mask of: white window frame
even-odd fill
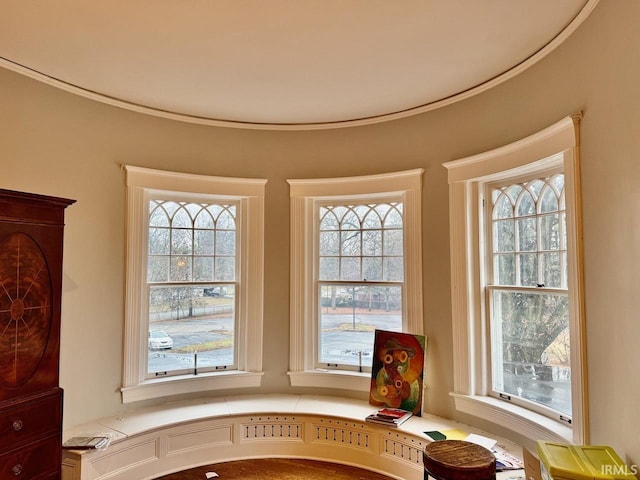
[[[315,283],[317,264],[316,244],[314,236],[317,205],[319,201],[357,201],[365,200],[387,201],[390,196],[402,199],[404,217],[404,310],[406,317],[403,321],[407,332],[422,335],[424,329],[422,279],[422,224],[421,195],[423,169],[365,176],[317,179],[289,179],[291,208],[290,295],[290,367],[288,374],[292,386],[303,387],[329,388],[369,392],[371,373],[346,370],[331,370],[314,368],[318,345],[317,331],[318,313]]]
[[[475,416],[515,432],[532,441],[543,440],[585,444],[589,441],[585,338],[584,297],[582,251],[579,145],[579,125],[581,114],[569,116],[539,132],[516,142],[484,153],[445,163],[448,172],[449,192],[453,353],[454,367],[454,389],[452,393],[457,411]],[[519,174],[526,175],[560,166],[565,176],[567,249],[572,385],[572,423],[568,424],[507,401],[489,396],[490,370],[484,299],[486,281],[482,267],[486,250],[482,247],[481,223],[481,191],[485,183]]]
[[[215,390],[260,386],[262,374],[263,290],[264,250],[264,195],[266,180],[218,177],[164,171],[125,165],[127,193],[126,290],[122,402],[126,403],[172,395]],[[146,275],[148,231],[148,194],[152,192],[162,192],[180,196],[185,200],[207,197],[212,201],[230,200],[238,202],[239,221],[238,230],[239,241],[237,281],[241,286],[237,302],[237,370],[182,375],[160,378],[147,378],[147,355],[148,301]]]

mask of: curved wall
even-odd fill
[[[426,409],[444,417],[455,417],[448,392],[453,388],[449,291],[447,181],[443,162],[494,148],[540,130],[570,113],[582,110],[582,161],[591,435],[592,443],[613,445],[629,464],[640,464],[640,433],[629,425],[640,425],[640,413],[635,405],[640,389],[637,373],[640,363],[637,274],[640,257],[640,185],[640,134],[640,59],[638,55],[640,4],[634,0],[602,1],[582,26],[559,48],[534,67],[488,92],[439,110],[383,124],[332,130],[279,132],[230,129],[185,124],[138,114],[77,97],[8,71],[0,70],[0,187],[78,199],[66,216],[61,381],[65,394],[65,427],[127,410],[120,402],[124,273],[124,177],[120,164],[225,176],[267,178],[266,211],[264,381],[260,390],[245,393],[294,393],[288,383],[288,284],[289,200],[286,178],[347,176],[425,167],[423,206],[425,329],[428,336]]]

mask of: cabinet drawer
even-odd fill
[[[22,402],[17,402],[11,406],[0,411],[0,454],[17,447],[48,435],[60,433],[62,417],[62,391],[55,391],[50,394],[31,397]]]
[[[58,436],[56,435],[15,450],[4,455],[0,455],[0,479],[25,480],[36,480],[48,478],[58,478],[61,466],[61,451],[60,442]]]

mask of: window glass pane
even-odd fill
[[[526,286],[536,286],[538,282],[538,254],[518,254],[519,268],[519,285]]]
[[[351,209],[347,211],[342,219],[340,226],[343,230],[359,230],[361,227],[360,223],[360,219]]]
[[[156,201],[150,201],[150,216],[149,225],[159,227],[170,227],[170,222],[166,212],[161,203]]]
[[[236,230],[235,211],[235,206],[228,206],[227,208],[223,209],[217,218],[216,225],[216,229],[227,230]]]
[[[208,210],[202,209],[197,216],[193,225],[197,228],[208,229],[213,229],[215,225],[214,224],[213,218]]]
[[[513,252],[515,244],[515,225],[513,219],[507,220],[498,220],[493,223],[493,249],[494,253],[501,252]]]
[[[340,262],[341,274],[341,280],[362,280],[360,269],[360,257],[343,257]]]
[[[382,256],[382,231],[378,230],[370,230],[368,231],[363,231],[363,251],[363,255],[374,256]]]
[[[535,217],[529,217],[527,218],[522,218],[517,220],[518,230],[518,251],[535,251],[537,248],[537,229]]]
[[[322,207],[320,210],[320,228],[322,231],[329,230],[339,230],[339,222],[336,216],[333,211]]]
[[[535,179],[528,183],[528,188],[531,193],[533,197],[536,202],[539,197],[540,192],[545,185],[544,181],[539,179]]]
[[[383,270],[384,268],[383,276],[385,281],[403,281],[404,277],[403,258],[401,257],[383,257]]]
[[[379,212],[374,209],[370,209],[364,218],[363,227],[365,229],[378,229],[382,228],[382,223],[379,214]]]
[[[214,255],[214,249],[213,244],[214,234],[213,230],[194,230],[194,254],[205,255]]]
[[[565,276],[567,272],[563,272],[563,266],[561,263],[561,255],[558,253],[542,253],[540,256],[542,264],[543,277],[544,281],[543,282],[546,287],[559,288],[563,287],[562,283],[563,273]]]
[[[216,221],[222,212],[226,210],[227,208],[231,208],[231,212],[235,214],[235,206],[222,205],[216,204],[210,204],[206,206],[206,211],[210,214],[212,218]]]
[[[173,228],[192,228],[192,221],[191,217],[185,208],[180,208],[175,214],[172,219],[171,226]]]
[[[539,209],[540,213],[553,212],[559,210],[558,199],[556,193],[550,186],[544,187],[544,189],[539,202]]]
[[[162,207],[166,212],[169,218],[173,218],[174,214],[179,210],[180,206],[177,202],[169,201],[158,201],[158,203],[162,205]]]
[[[540,216],[540,232],[541,250],[556,250],[560,249],[559,215],[557,214],[549,214]]]
[[[366,215],[370,212],[371,208],[369,205],[356,205],[353,207],[353,211],[356,215],[358,219],[358,223],[359,227],[357,228],[364,228],[363,222]]]
[[[388,230],[384,232],[384,255],[403,255],[403,230]]]
[[[564,178],[564,174],[555,174],[551,179],[551,184],[557,192],[564,192],[564,185],[565,187]]]
[[[348,208],[344,206],[334,206],[332,207],[327,207],[330,208],[332,212],[333,211],[338,222],[338,227],[339,229],[343,218],[347,212],[350,212]]]
[[[571,372],[569,360],[568,315],[568,295],[560,294],[502,291],[496,289],[492,291],[492,374],[494,390],[525,399],[551,408],[567,415],[571,416]]]
[[[402,331],[401,287],[386,287],[368,286],[361,284],[349,284],[345,285],[320,285],[319,340],[319,362],[331,365],[351,365],[370,369],[372,362],[372,351],[375,329]]]
[[[170,281],[177,282],[192,281],[192,258],[185,256],[172,256],[170,260]]]
[[[215,246],[215,251],[216,255],[235,255],[236,247],[236,231],[217,230],[215,236],[216,243]]]
[[[171,231],[171,254],[191,254],[193,245],[192,230],[182,229],[177,229],[173,228]]]
[[[513,209],[513,205],[511,200],[506,194],[502,194],[496,197],[497,201],[494,200],[493,218],[495,219],[512,218],[514,215]],[[494,190],[494,194],[498,194],[500,191]]]
[[[320,270],[319,275],[320,280],[340,280],[339,267],[339,257],[321,257],[319,266]]]
[[[496,255],[494,269],[498,269],[493,273],[496,278],[495,283],[502,285],[515,285],[516,278],[515,263],[515,255],[511,254],[506,255]]]
[[[216,257],[215,262],[215,266],[214,281],[230,281],[235,280],[235,257]]]
[[[214,257],[194,257],[193,262],[193,281],[214,281]]]
[[[378,281],[383,280],[383,275],[382,258],[378,257],[364,257],[363,260],[363,280],[374,281]]]
[[[327,232],[323,231],[320,233],[319,250],[321,256],[338,255],[340,252],[339,232],[335,231],[331,231]]]
[[[514,185],[508,186],[505,191],[508,196],[512,199],[512,203],[515,204],[515,200],[518,199],[518,198],[523,190],[523,186],[516,184]]]
[[[396,204],[394,208],[390,209],[386,216],[384,220],[384,224],[385,228],[402,228],[403,224],[402,215],[402,204]]]
[[[529,192],[525,190],[523,190],[517,204],[517,216],[526,216],[536,214],[535,205],[533,198]]]
[[[169,279],[169,256],[148,256],[147,279],[148,282],[167,282]]]
[[[169,248],[170,230],[167,228],[149,228],[149,235],[148,242],[149,254],[154,255],[160,254],[169,255]]]
[[[201,211],[203,211],[204,205],[193,203],[185,203],[184,207],[188,213],[190,219],[194,219],[198,216]]]
[[[392,204],[382,203],[380,204],[373,205],[374,210],[376,211],[383,224],[385,219],[387,214],[392,207]],[[402,204],[399,204],[393,203],[394,206],[400,209],[400,212],[402,212]]]
[[[361,255],[361,231],[342,231],[341,234],[341,254],[347,256],[357,256]]]
[[[234,364],[235,306],[234,284],[229,284],[218,285],[192,286],[154,286],[150,287],[149,306],[148,373],[167,372],[198,368],[203,369]]]

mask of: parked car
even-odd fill
[[[173,349],[173,341],[171,337],[164,331],[160,330],[150,330],[148,338],[148,345],[149,349],[153,350],[160,349]]]
[[[225,296],[227,290],[223,287],[211,287],[209,288],[204,288],[203,290],[203,294],[204,296],[215,297],[221,297]]]

